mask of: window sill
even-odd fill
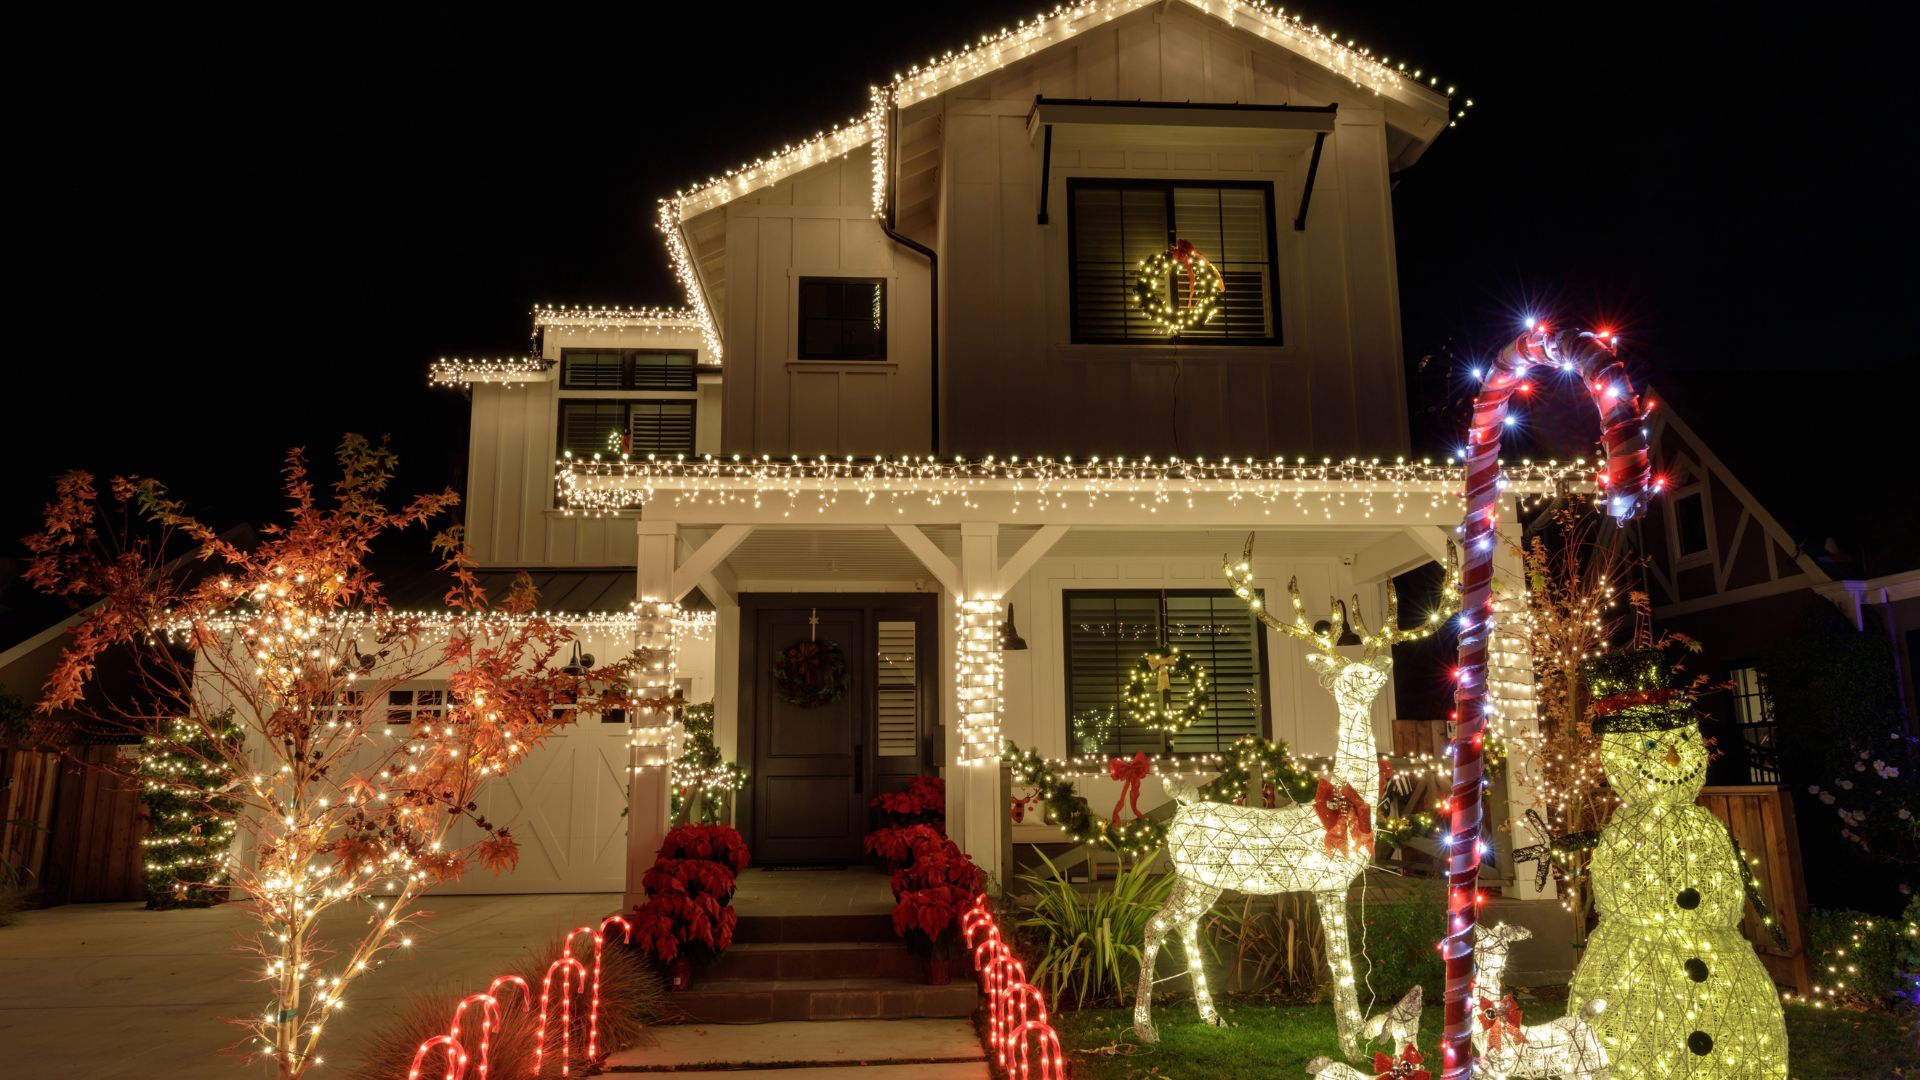
[[[1048,346],[1049,359],[1061,360],[1127,363],[1145,360],[1151,361],[1204,360],[1232,363],[1266,363],[1296,359],[1297,348],[1287,345],[1225,345],[1183,346],[1148,343],[1132,344],[1069,344]]]
[[[788,372],[798,371],[854,373],[877,372],[896,373],[900,366],[897,361],[879,360],[813,360],[791,359],[785,362]]]

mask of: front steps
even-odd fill
[[[693,989],[670,995],[668,1005],[684,1014],[688,1023],[759,1024],[793,1021],[883,1020],[970,1017],[978,1001],[978,988],[962,964],[949,986],[926,986],[920,960],[909,953],[894,935],[887,915],[836,914],[828,915],[752,915],[739,917],[733,946],[698,974]]]
[[[692,1024],[652,1028],[651,1043],[610,1055],[604,1070],[609,1073],[673,1072],[677,1075],[738,1075],[741,1070],[779,1070],[783,1080],[850,1075],[865,1080],[986,1080],[988,1073],[984,1052],[971,1022],[960,1018],[821,1022],[776,1022],[745,1026]]]

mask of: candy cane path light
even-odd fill
[[[1024,1080],[1035,1071],[1044,1080],[1066,1077],[1063,1049],[1053,1028],[1041,992],[1025,980],[1024,967],[1006,945],[985,894],[981,892],[961,919],[962,939],[972,952],[976,972],[986,1004],[985,1049],[1002,1071]]]
[[[1498,354],[1475,401],[1465,454],[1466,513],[1463,521],[1462,606],[1459,624],[1453,783],[1450,801],[1448,923],[1441,947],[1446,960],[1442,1080],[1464,1080],[1473,1073],[1472,1030],[1473,947],[1482,828],[1483,748],[1489,706],[1486,679],[1491,630],[1492,560],[1495,543],[1496,503],[1502,480],[1498,454],[1510,402],[1536,369],[1547,368],[1579,377],[1597,407],[1606,461],[1599,480],[1607,514],[1622,523],[1641,515],[1652,487],[1642,404],[1615,353],[1615,335],[1576,330],[1553,331],[1543,323],[1532,326]]]

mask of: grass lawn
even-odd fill
[[[1327,1004],[1283,1005],[1219,999],[1220,1010],[1230,1025],[1225,1031],[1199,1025],[1189,1001],[1176,999],[1163,1005],[1156,1001],[1155,1018],[1162,1036],[1159,1046],[1140,1046],[1131,1033],[1131,1009],[1062,1010],[1053,1015],[1076,1077],[1104,1080],[1174,1080],[1250,1076],[1305,1076],[1302,1065],[1313,1056],[1338,1054],[1331,1008]],[[1920,1078],[1920,1048],[1911,1025],[1896,1016],[1789,1008],[1787,1014],[1791,1055],[1791,1076],[1797,1080],[1887,1080],[1899,1077]],[[1432,1043],[1438,1027],[1438,1007],[1430,1002],[1422,1043]],[[1540,1014],[1550,1018],[1557,1010],[1547,1005]]]

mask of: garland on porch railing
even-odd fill
[[[1102,819],[1079,792],[1065,764],[1051,761],[1007,741],[1002,756],[1016,782],[1032,786],[1043,811],[1043,821],[1060,828],[1077,842],[1100,844],[1129,855],[1147,854],[1165,845],[1167,823],[1140,815],[1123,821],[1116,816]],[[1304,803],[1314,800],[1319,777],[1295,761],[1286,743],[1246,735],[1232,745],[1220,765],[1220,775],[1197,789],[1202,800],[1223,803],[1243,802],[1254,778],[1260,778],[1264,799],[1270,804],[1284,796],[1289,802]],[[1376,844],[1395,847],[1415,836],[1437,836],[1441,827],[1433,814],[1422,812],[1403,817],[1381,816],[1375,823]]]

